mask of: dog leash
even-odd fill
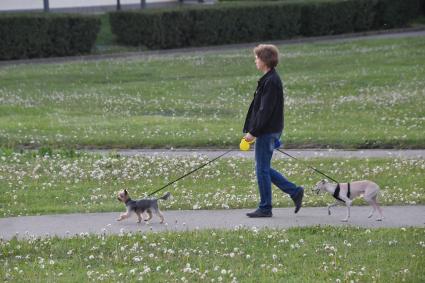
[[[234,149],[230,149],[213,159],[205,163],[191,171],[180,177],[168,183],[162,187],[147,195],[151,196],[171,185],[180,180],[186,177],[199,170],[217,160],[227,154],[233,151],[234,151]],[[339,182],[333,178],[313,167],[305,164],[299,159],[283,151],[278,147],[276,147],[276,150],[289,157],[293,159],[298,161],[307,167],[322,175],[339,184]]]
[[[162,190],[180,180],[197,171],[215,161],[218,159],[234,150],[235,149],[230,149],[217,157],[198,167],[182,176],[170,182],[159,189],[158,189],[147,196],[151,196],[156,193]]]
[[[326,177],[335,182],[338,184],[339,184],[339,182],[333,178],[324,173],[317,169],[311,166],[305,164],[299,159],[289,154],[284,151],[280,150],[281,149],[277,147],[276,150],[282,153],[283,154],[288,156],[293,159],[298,161],[304,165],[305,166]]]

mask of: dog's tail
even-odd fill
[[[171,196],[170,192],[165,193],[162,197],[161,197],[157,199],[166,200],[170,197],[170,194]]]

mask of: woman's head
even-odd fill
[[[256,61],[257,68],[261,70],[262,65],[263,65],[269,69],[271,69],[277,66],[279,59],[279,52],[276,46],[275,45],[265,44],[261,44],[256,47],[255,47],[253,51],[256,57]],[[262,62],[257,62],[259,61],[257,59],[258,59]]]

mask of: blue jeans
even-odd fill
[[[288,180],[281,174],[272,168],[271,167],[271,161],[275,146],[275,141],[280,138],[281,133],[264,134],[256,138],[255,147],[255,164],[257,180],[260,197],[259,209],[264,212],[268,212],[272,210],[272,198],[271,183],[278,187],[278,188],[292,197],[296,195],[298,191],[298,186]]]

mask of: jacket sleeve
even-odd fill
[[[252,114],[253,108],[254,100],[253,100],[250,105],[248,112],[246,116],[243,129],[243,133],[248,133],[249,131],[249,125]]]
[[[278,96],[282,94],[280,94],[280,89],[275,82],[270,80],[265,83],[263,91],[261,97],[260,107],[258,111],[254,121],[253,126],[250,132],[253,136],[257,137],[262,134],[264,128],[267,128],[268,123],[270,123],[270,119],[278,101]]]

